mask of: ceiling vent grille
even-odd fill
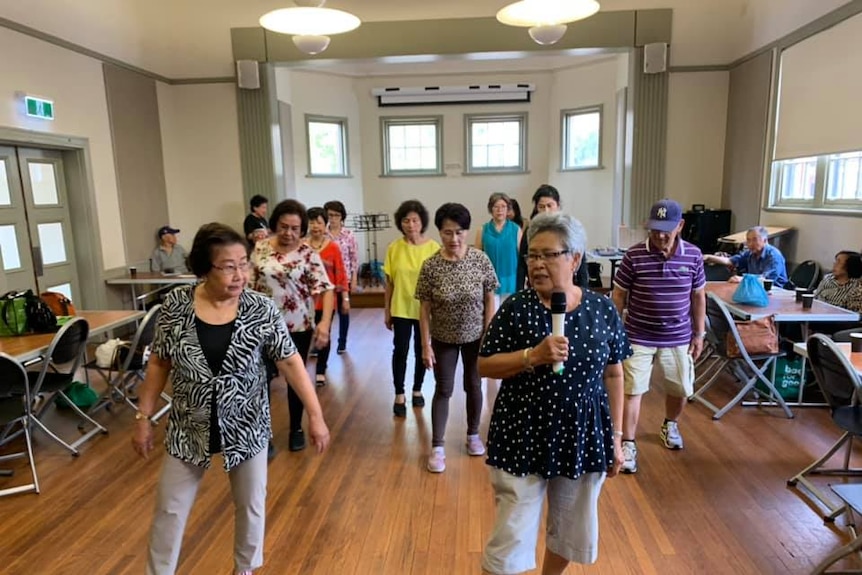
[[[535,89],[535,85],[528,83],[516,84],[474,84],[463,86],[394,87],[376,88],[372,89],[372,95],[377,98],[379,107],[398,106],[501,103],[526,102],[531,101],[531,94]]]

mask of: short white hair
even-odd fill
[[[549,232],[554,233],[559,237],[564,249],[572,253],[584,254],[586,247],[587,239],[584,227],[578,220],[562,212],[547,212],[536,215],[530,222],[528,232],[528,244],[538,233]]]

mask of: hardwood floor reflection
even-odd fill
[[[424,470],[430,444],[433,376],[425,376],[426,408],[409,410],[405,421],[392,418],[391,333],[384,329],[381,309],[354,310],[347,354],[331,356],[328,385],[318,391],[334,440],[326,455],[287,452],[287,414],[284,383],[274,382],[273,405],[278,455],[270,465],[265,574],[475,574],[494,519],[494,503],[483,458],[468,457],[464,444],[466,429],[463,392],[456,385],[447,437],[447,470],[436,476]],[[841,519],[835,527],[823,525],[818,514],[784,482],[820,454],[838,437],[824,409],[796,410],[796,420],[786,420],[777,409],[736,408],[717,423],[699,405],[688,406],[681,427],[687,447],[681,452],[668,452],[657,442],[663,404],[661,395],[649,393],[643,405],[639,474],[608,480],[600,504],[600,551],[597,565],[570,567],[568,574],[807,573],[824,556],[848,538]],[[132,412],[119,408],[98,417],[112,432],[85,445],[79,458],[72,458],[37,431],[35,449],[43,494],[0,498],[0,572],[7,574],[137,574],[143,572],[146,540],[163,449],[148,461],[138,460],[129,446]],[[204,480],[187,527],[179,574],[229,573],[232,565],[233,519],[228,484],[219,460]],[[484,437],[498,383],[487,382],[482,431]],[[25,462],[13,460],[0,467],[17,469],[17,477],[0,479],[0,489],[23,477]]]

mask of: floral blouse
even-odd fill
[[[564,332],[569,340],[569,355],[561,375],[553,373],[550,365],[537,366],[532,374],[525,371],[503,380],[493,409],[489,431],[487,464],[516,476],[537,475],[547,479],[559,476],[575,479],[585,473],[606,471],[612,464],[614,455],[612,424],[608,396],[603,377],[606,366],[622,362],[633,353],[618,313],[609,298],[584,289],[581,303],[575,310],[566,313]],[[531,289],[516,293],[504,302],[491,322],[480,352],[482,357],[515,351],[538,345],[552,331],[551,311],[541,303],[536,292]]]
[[[314,322],[315,296],[334,288],[328,277],[319,255],[309,246],[302,244],[295,250],[285,254],[275,251],[269,241],[257,242],[251,257],[252,267],[250,281],[252,288],[271,297],[281,312],[289,332],[293,333],[313,330]]]
[[[355,236],[352,231],[343,226],[338,234],[334,234],[330,231],[329,235],[332,240],[337,243],[341,251],[343,262],[349,282],[354,273],[358,273],[358,246]]]
[[[183,286],[172,291],[166,296],[157,323],[151,353],[171,362],[170,373],[173,404],[169,416],[165,440],[166,449],[170,455],[190,464],[207,467],[211,464],[209,441],[211,408],[214,394],[226,472],[266,449],[271,434],[271,425],[265,369],[262,364],[263,354],[275,362],[295,354],[296,349],[273,302],[262,295],[248,290],[242,292],[229,346],[219,374],[212,373],[200,345],[195,325],[194,286]]]

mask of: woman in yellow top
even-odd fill
[[[403,236],[388,246],[383,269],[386,277],[385,292],[385,323],[388,330],[393,330],[393,346],[392,369],[396,396],[393,408],[394,416],[406,417],[405,377],[411,333],[414,341],[414,373],[412,406],[420,408],[425,405],[422,389],[425,371],[421,355],[420,312],[420,303],[415,297],[415,290],[420,270],[424,261],[436,253],[440,247],[437,242],[424,236],[430,218],[425,207],[418,200],[409,200],[402,203],[394,214],[395,221]]]

